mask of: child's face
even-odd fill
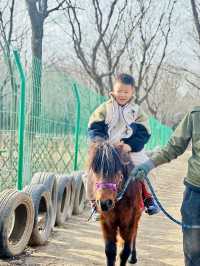
[[[119,105],[123,106],[127,104],[131,99],[132,98],[135,91],[135,88],[133,86],[124,84],[120,82],[116,82],[114,85],[113,89],[112,94]]]

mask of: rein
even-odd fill
[[[200,229],[200,225],[191,225],[185,224],[180,221],[179,221],[173,217],[166,211],[162,205],[159,200],[149,179],[146,175],[144,178],[146,181],[153,196],[157,204],[165,216],[169,219],[183,228],[188,229]],[[118,201],[122,199],[124,195],[131,180],[135,180],[135,178],[131,176],[127,179],[127,180],[122,191],[119,194],[118,192],[117,201]]]
[[[153,196],[157,204],[165,216],[169,219],[183,228],[188,229],[200,229],[200,225],[191,225],[185,224],[171,216],[164,208],[160,202],[149,179],[146,175],[144,178],[146,181]],[[122,191],[118,192],[117,195],[116,202],[120,201],[123,197],[126,192],[127,189],[129,184],[130,184],[131,180],[135,180],[135,177],[129,176],[129,177],[125,183],[123,188]],[[113,191],[117,191],[117,185],[114,183],[97,183],[96,186],[98,189],[103,188],[111,189]]]
[[[132,179],[132,177],[129,177],[125,183],[123,188],[122,191],[118,192],[117,195],[116,200],[117,202],[121,200],[123,197],[127,189],[129,184]]]
[[[96,190],[101,189],[107,189],[112,191],[117,192],[117,184],[116,183],[106,182],[98,182],[100,183],[96,183]]]
[[[116,200],[116,202],[122,200],[124,196],[131,181],[132,180],[136,180],[136,176],[129,176],[124,185],[121,191],[118,191],[118,186],[116,183],[108,182],[101,182],[96,184],[96,189],[107,189],[117,193]],[[144,179],[145,179],[152,194],[157,204],[165,216],[175,223],[183,227],[181,228],[190,229],[200,229],[200,225],[193,225],[185,224],[180,221],[177,220],[168,213],[164,208],[157,197],[149,179],[146,175],[144,175]],[[113,176],[113,174],[117,169],[119,170],[121,165],[122,164],[117,161],[120,161],[119,155],[117,151],[112,149],[114,149],[114,147],[113,146],[108,143],[110,142],[106,142],[100,147],[104,150],[103,157],[104,159],[108,157],[109,152],[111,152],[111,156],[113,160],[118,160],[116,161],[120,164],[118,165],[114,165],[111,172]],[[98,164],[99,162],[96,157],[95,161],[97,168],[97,173],[99,170],[99,166]],[[102,165],[105,169],[110,167],[108,163],[106,165]],[[88,220],[90,219],[95,211],[96,210],[94,210],[89,219]],[[100,154],[101,156],[101,151]]]
[[[99,189],[109,189],[115,192],[117,192],[117,185],[116,183],[106,182],[98,182],[100,183],[96,183],[96,187],[97,191]],[[130,176],[125,183],[123,188],[122,191],[121,191],[117,193],[116,202],[120,201],[123,197],[127,189],[130,182],[133,178]],[[95,211],[95,208],[89,217],[87,221],[89,221],[92,217]]]
[[[144,178],[146,181],[153,196],[157,204],[166,217],[170,219],[172,221],[180,226],[182,226],[182,228],[189,229],[200,229],[200,225],[191,225],[185,224],[180,221],[177,220],[168,213],[164,208],[160,202],[156,195],[153,187],[148,177],[146,175]]]

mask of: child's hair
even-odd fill
[[[118,81],[126,85],[128,85],[135,86],[135,82],[134,78],[130,75],[125,73],[122,73],[118,74],[115,80],[116,82]]]

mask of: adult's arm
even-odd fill
[[[162,164],[169,162],[184,153],[184,152],[187,148],[190,141],[192,137],[192,121],[191,112],[188,112],[179,124],[165,147],[158,151],[154,152],[150,155],[150,158],[155,166],[155,167]]]

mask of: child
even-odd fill
[[[135,104],[134,98],[135,86],[134,88],[135,82],[132,76],[122,73],[116,78],[112,92],[110,94],[110,99],[98,107],[91,116],[89,121],[88,130],[89,137],[92,142],[107,139],[114,143],[118,143],[120,141],[124,143],[124,148],[129,152],[131,152],[131,157],[135,166],[146,161],[148,158],[144,150],[144,146],[149,140],[150,136],[147,125],[147,118],[139,106]],[[159,212],[159,209],[152,196],[147,190],[146,186],[143,181],[142,186],[142,190],[144,205],[148,214],[151,215]],[[92,209],[95,209],[95,193],[92,175],[89,172],[87,183],[87,192],[88,198],[91,202]],[[96,212],[94,217],[98,218],[98,214]]]

